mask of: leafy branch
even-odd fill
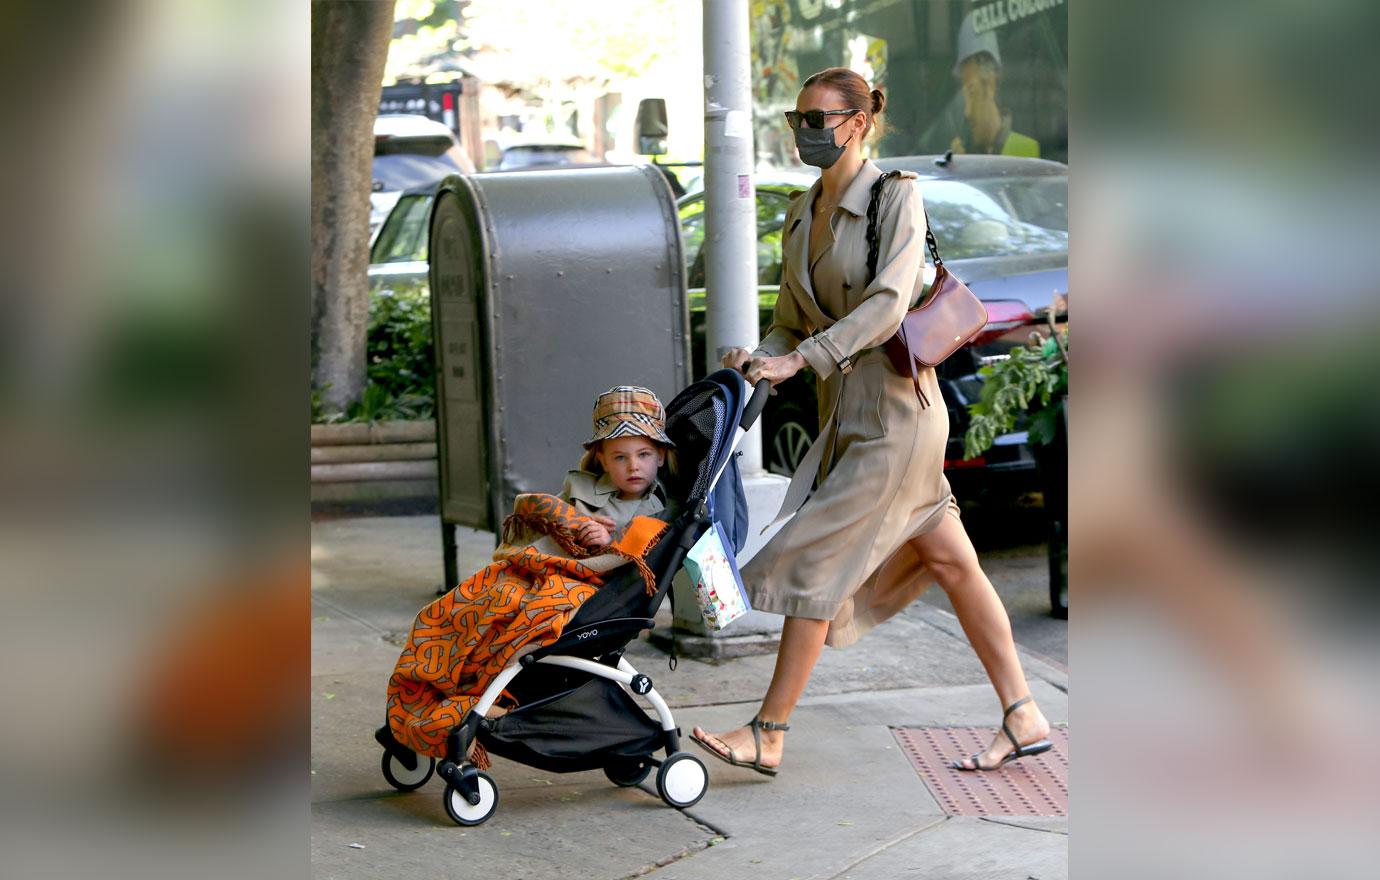
[[[1068,329],[1058,330],[1051,325],[1049,337],[1032,331],[1030,344],[1013,348],[1008,359],[982,367],[977,373],[985,379],[978,400],[967,408],[972,418],[964,439],[966,459],[972,459],[986,452],[998,437],[1013,430],[1019,417],[1024,413],[1030,415],[1027,429],[1030,442],[1044,444],[1052,443],[1057,434],[1058,419],[1062,417],[1060,401],[1068,392]]]

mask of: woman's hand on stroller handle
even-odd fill
[[[755,384],[764,380],[769,381],[773,387],[792,377],[807,365],[804,357],[797,352],[792,352],[786,355],[778,357],[753,357],[743,371],[748,382]]]
[[[722,358],[723,367],[738,370],[754,386],[764,380],[769,381],[773,387],[791,377],[808,365],[803,356],[795,351],[780,357],[768,356],[755,357],[745,349],[736,347],[729,350]]]
[[[774,386],[792,376],[807,364],[802,356],[795,352],[782,357],[754,357],[747,349],[735,347],[725,353],[721,362],[724,367],[740,371],[754,387],[754,391],[746,406],[739,426],[746,431],[758,418],[765,407],[767,398],[776,394]]]
[[[722,366],[726,368],[744,372],[747,365],[751,358],[751,354],[747,349],[739,347],[735,347],[728,350],[723,356],[721,360]]]

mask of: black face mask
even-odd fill
[[[820,129],[810,128],[803,126],[794,130],[795,141],[801,160],[804,164],[826,169],[832,166],[843,154],[852,136],[851,133],[843,145],[835,145],[834,129]]]

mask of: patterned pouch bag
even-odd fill
[[[731,546],[719,522],[713,522],[687,554],[684,567],[692,582],[705,625],[710,630],[719,631],[749,611],[751,607],[745,592],[734,554],[726,548]]]

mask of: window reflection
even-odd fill
[[[759,285],[775,286],[780,283],[782,267],[781,256],[782,234],[789,201],[787,194],[758,188],[756,201],[757,223],[757,264]],[[688,287],[694,289],[705,288],[704,219],[704,203],[702,195],[686,200],[680,210],[680,214]]]
[[[372,249],[371,263],[385,263],[423,261],[427,260],[427,224],[432,197],[425,195],[415,195],[401,197],[384,224]]]
[[[1067,177],[1052,176],[1037,178],[980,179],[965,182],[936,180],[918,181],[930,223],[944,259],[959,259],[1064,253],[1068,247],[1067,218]]]

